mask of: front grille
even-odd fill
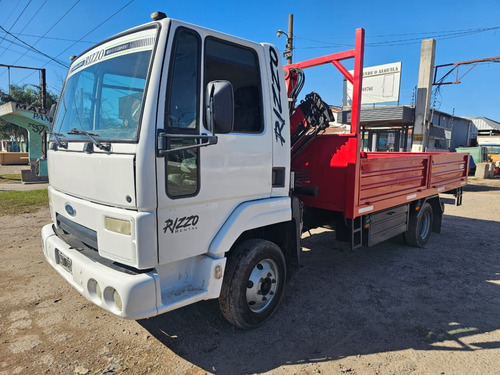
[[[95,250],[99,249],[98,248],[97,237],[97,232],[86,227],[76,223],[70,220],[59,214],[56,214],[57,227],[56,232],[61,238],[71,246],[77,248],[81,248],[82,246],[89,247]]]
[[[54,231],[58,237],[59,237],[71,247],[78,250],[81,254],[94,261],[121,272],[128,274],[133,275],[151,272],[153,269],[147,269],[141,270],[110,260],[99,255],[98,251],[97,232],[74,222],[59,214],[56,214],[57,227],[53,226]]]

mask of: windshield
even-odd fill
[[[490,146],[486,146],[487,152],[487,153],[494,154],[500,154],[500,145],[492,145]]]
[[[156,30],[145,30],[140,32],[122,37],[97,47],[77,59],[71,66],[64,90],[59,102],[53,132],[66,140],[87,138],[85,132],[101,140],[133,141],[137,139],[142,111],[146,81],[153,48]]]

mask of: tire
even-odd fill
[[[224,276],[219,302],[220,308],[225,318],[232,324],[243,329],[250,329],[258,326],[268,319],[276,310],[282,297],[286,275],[286,266],[285,259],[281,250],[277,245],[269,241],[260,239],[252,239],[244,242],[237,246],[229,255]]]
[[[433,225],[433,211],[432,207],[429,203],[425,203],[418,211],[412,210],[410,213],[408,230],[404,234],[404,238],[407,244],[417,247],[424,247],[428,241],[430,237]]]

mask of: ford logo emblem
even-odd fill
[[[70,204],[66,204],[65,207],[66,212],[71,216],[73,217],[76,216],[76,212],[75,208],[73,208]]]

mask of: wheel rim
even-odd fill
[[[429,212],[425,210],[422,214],[420,229],[420,238],[425,239],[428,235],[430,231],[431,216]]]
[[[248,280],[247,285],[246,296],[247,304],[250,310],[255,313],[259,313],[265,310],[272,302],[276,296],[279,280],[279,272],[276,263],[271,259],[264,259],[257,264],[253,269]]]

